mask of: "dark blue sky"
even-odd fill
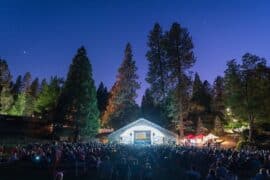
[[[172,22],[176,21],[189,30],[193,38],[197,60],[196,64],[192,70],[200,73],[202,79],[208,79],[211,83],[217,75],[222,75],[226,65],[226,61],[235,58],[239,58],[247,51],[270,59],[270,1],[266,0],[185,0],[165,1],[154,0],[120,1],[115,0],[109,1],[98,0],[0,0],[0,57],[7,60],[14,77],[29,70],[34,77],[46,78],[55,75],[65,77],[70,63],[78,47],[85,45],[93,67],[94,78],[97,85],[101,80],[110,88],[114,82],[117,71],[123,57],[123,51],[126,43],[130,42],[133,47],[134,57],[137,63],[142,88],[139,92],[138,103],[140,99],[147,84],[144,80],[147,69],[147,62],[145,57],[147,37],[155,22],[159,22],[164,29],[168,29]]]

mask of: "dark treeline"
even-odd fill
[[[112,128],[116,129],[123,126],[141,116],[160,125],[176,132],[181,136],[187,133],[194,133],[198,134],[212,132],[219,135],[223,134],[225,129],[244,134],[248,132],[246,137],[250,141],[256,140],[255,136],[260,132],[270,131],[264,126],[269,123],[270,109],[270,69],[265,59],[249,53],[244,54],[239,64],[236,60],[228,61],[224,74],[216,77],[213,84],[200,78],[199,74],[190,70],[196,61],[193,49],[194,45],[188,30],[177,23],[173,23],[168,30],[164,30],[157,22],[148,34],[146,58],[148,62],[148,71],[145,79],[149,84],[149,88],[145,92],[140,106],[136,103],[137,91],[140,87],[138,80],[137,68],[130,43],[126,44],[122,62],[118,70],[115,82],[110,90],[101,82],[96,90],[92,74],[92,66],[83,47],[79,48],[71,63],[66,80],[55,76],[49,80],[33,78],[29,72],[14,78],[10,73],[7,61],[0,59],[0,114],[7,115],[40,117],[41,120],[49,120],[53,122],[55,133],[61,133],[65,125],[71,127],[72,131],[71,135],[76,139],[85,136],[93,137],[100,128]],[[244,129],[249,127],[250,131]]]

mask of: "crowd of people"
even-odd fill
[[[19,145],[9,148],[0,145],[0,171],[3,166],[7,167],[13,164],[28,163],[51,174],[51,176],[58,180],[68,178],[68,176],[80,177],[85,175],[91,177],[91,179],[114,180],[155,180],[163,179],[167,180],[182,179],[195,179],[220,180],[253,179],[258,180],[265,179],[269,179],[270,159],[270,151],[262,150],[244,150],[238,151],[231,149],[219,149],[207,147],[201,148],[170,145],[156,146],[131,146],[116,144],[103,144],[95,142],[87,143],[79,143],[56,142],[43,144],[37,143],[25,145]]]

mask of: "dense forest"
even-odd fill
[[[157,22],[148,35],[146,57],[148,64],[148,71],[145,79],[149,85],[142,99],[141,105],[136,104],[137,91],[140,87],[135,59],[133,55],[131,43],[127,43],[123,54],[123,59],[117,73],[115,82],[109,91],[102,81],[96,89],[95,82],[92,76],[92,67],[85,48],[81,46],[73,58],[66,78],[54,76],[49,79],[41,79],[32,77],[30,71],[15,78],[11,74],[7,60],[0,59],[0,114],[5,115],[38,117],[41,121],[53,121],[55,133],[60,133],[64,126],[69,126],[73,128],[72,135],[77,139],[83,136],[92,137],[97,134],[99,128],[112,128],[117,129],[135,120],[139,117],[143,117],[173,131],[177,132],[181,137],[188,133],[194,133],[198,134],[212,132],[218,135],[228,132],[241,134],[245,140],[254,141],[262,134],[267,134],[269,130],[270,106],[270,68],[267,64],[265,59],[256,55],[248,53],[244,54],[240,60],[233,59],[228,61],[223,75],[217,76],[212,84],[206,80],[201,79],[197,72],[193,72],[192,68],[197,60],[194,51],[194,45],[189,31],[178,23],[173,23],[169,30],[164,30]]]

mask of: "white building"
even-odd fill
[[[123,127],[112,133],[108,136],[110,142],[115,142],[125,144],[146,144],[150,145],[165,144],[175,144],[177,139],[177,135],[174,133],[165,129],[160,126],[145,119],[141,118]]]

